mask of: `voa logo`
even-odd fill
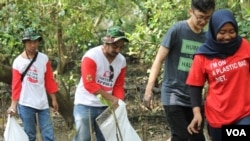
[[[246,133],[244,129],[226,129],[226,132],[228,136],[246,136]]]

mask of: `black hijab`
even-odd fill
[[[206,34],[206,38],[205,43],[201,45],[201,47],[197,50],[196,54],[202,54],[208,57],[209,58],[215,58],[213,57],[220,58],[225,58],[232,55],[237,51],[240,46],[242,39],[238,34],[238,25],[233,14],[229,10],[225,9],[221,9],[214,12],[209,22],[209,25],[208,30]],[[232,23],[232,24],[234,27],[237,35],[235,39],[234,40],[227,43],[222,43],[217,41],[216,38],[217,34],[222,26],[227,23]]]

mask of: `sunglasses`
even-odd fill
[[[109,77],[110,80],[112,80],[114,76],[114,69],[112,65],[109,65],[109,68],[111,73]]]
[[[120,49],[124,48],[128,46],[128,43],[125,42],[122,46],[119,46],[115,43],[108,43],[106,44],[110,46],[114,49],[120,48]]]

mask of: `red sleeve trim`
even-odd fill
[[[206,74],[204,68],[202,67],[200,67],[206,65],[203,63],[201,63],[205,61],[201,61],[205,58],[200,55],[195,55],[193,62],[188,75],[186,82],[187,85],[196,86],[203,86],[206,80]]]
[[[20,93],[22,88],[21,75],[18,70],[12,69],[12,100],[19,100],[20,96]]]
[[[58,91],[58,87],[56,82],[54,78],[53,72],[50,61],[48,61],[46,65],[46,69],[47,71],[45,73],[45,85],[46,91],[50,94],[54,94]]]
[[[81,72],[83,84],[83,87],[91,93],[93,94],[97,91],[101,89],[101,86],[95,82],[97,81],[95,80],[96,76],[97,67],[95,61],[90,58],[86,57],[84,58],[83,59],[81,63]]]
[[[125,95],[124,90],[124,86],[126,71],[126,67],[122,69],[115,83],[113,90],[113,96],[114,96],[122,100],[124,100]]]

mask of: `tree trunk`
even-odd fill
[[[60,88],[60,90],[56,95],[59,106],[59,111],[58,111],[62,116],[70,129],[74,128],[73,127],[74,120],[73,115],[73,102],[69,97],[69,93],[67,93],[67,91],[64,86],[60,86],[60,79],[58,84]],[[11,67],[6,65],[0,64],[0,82],[2,82],[11,85],[12,75]],[[49,98],[50,107],[51,106],[51,102]]]
[[[12,76],[11,67],[9,66],[3,65],[5,64],[0,64],[0,81],[4,83],[12,85],[11,84],[11,80]]]

